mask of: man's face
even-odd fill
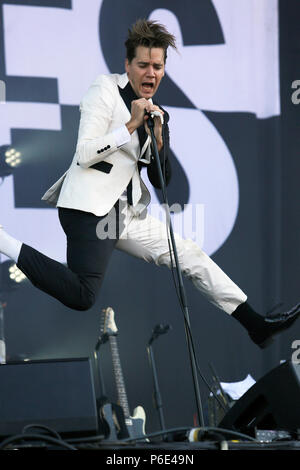
[[[147,99],[151,98],[157,90],[162,78],[163,78],[165,69],[164,58],[164,50],[161,48],[149,48],[142,46],[138,46],[136,49],[136,54],[130,63],[126,58],[125,67],[129,81],[133,89],[138,97]]]

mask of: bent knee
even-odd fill
[[[92,308],[95,304],[96,300],[96,296],[93,294],[85,298],[81,305],[81,309],[79,310],[86,311]]]
[[[72,305],[71,306],[72,309],[80,311],[87,311],[91,309],[95,304],[96,300],[96,296],[94,293],[88,292],[83,292],[85,293],[81,293],[81,295],[79,299]]]

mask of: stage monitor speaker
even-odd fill
[[[262,430],[285,430],[291,432],[296,432],[300,427],[300,365],[289,361],[280,365],[268,373],[249,389],[233,406],[221,421],[218,427],[240,431],[252,436],[255,432],[255,429]]]
[[[0,436],[8,436],[21,433],[24,427],[31,424],[47,426],[63,435],[87,435],[98,434],[98,421],[94,385],[92,370],[89,357],[79,359],[36,361],[0,364]]]

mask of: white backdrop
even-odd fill
[[[167,10],[161,9],[153,11],[150,17],[164,23],[177,38],[178,53],[170,50],[166,67],[167,73],[194,105],[195,109],[166,107],[170,115],[171,148],[179,160],[189,180],[190,194],[189,204],[204,207],[204,234],[203,247],[208,254],[214,253],[225,241],[233,229],[239,208],[239,185],[233,157],[220,134],[202,111],[254,113],[259,120],[280,114],[278,44],[278,0],[213,0],[225,39],[225,44],[201,46],[183,46],[180,25],[175,15]],[[3,4],[4,42],[6,74],[21,77],[51,77],[58,80],[59,103],[33,103],[14,101],[0,104],[0,145],[11,144],[11,128],[61,130],[61,105],[78,105],[82,96],[95,77],[101,73],[109,73],[99,43],[99,16],[102,0],[73,0],[71,10],[46,7],[38,7]],[[49,209],[14,208],[13,176],[9,176],[0,187],[0,202],[1,222],[11,234],[48,255],[65,262],[65,244],[63,232],[58,223],[56,211]],[[202,244],[202,230],[195,232],[188,223],[184,228],[184,236],[193,238]],[[156,195],[152,190],[152,202],[157,203]]]

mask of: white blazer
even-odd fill
[[[140,198],[142,190],[148,192],[145,185],[142,181],[138,170],[137,163],[141,156],[144,163],[150,163],[150,140],[149,135],[141,150],[137,131],[133,132],[129,141],[125,145],[117,146],[115,131],[123,126],[130,118],[130,113],[117,88],[124,88],[128,82],[127,74],[99,75],[87,91],[80,104],[81,115],[76,150],[71,164],[69,168],[54,185],[49,188],[42,198],[52,206],[76,209],[93,213],[98,216],[105,215],[111,209],[127,187],[129,181],[133,178],[133,205],[134,207]]]

